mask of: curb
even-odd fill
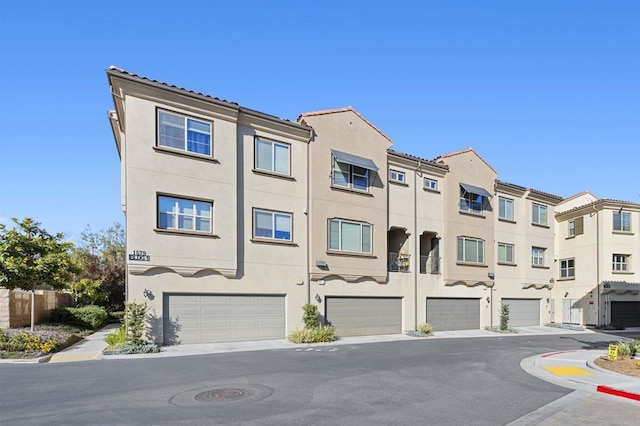
[[[596,388],[597,392],[603,393],[615,396],[631,399],[636,401],[640,401],[640,394],[635,393],[621,390],[602,385],[598,385]]]
[[[53,354],[49,354],[44,356],[36,358],[16,359],[0,359],[0,363],[15,364],[35,364],[44,363],[48,362],[51,358]]]

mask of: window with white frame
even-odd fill
[[[545,264],[545,248],[537,247],[532,247],[532,266],[544,266]]]
[[[505,243],[498,243],[498,262],[503,263],[514,264],[514,245]]]
[[[617,212],[613,212],[613,231],[630,232],[631,230],[631,212],[626,212],[619,211]]]
[[[406,183],[405,180],[405,173],[397,170],[390,169],[389,175],[389,179],[394,182],[402,183]]]
[[[584,219],[583,217],[579,217],[568,221],[568,236],[571,237],[578,235],[580,235],[584,233]]]
[[[463,212],[481,215],[483,212],[483,203],[484,197],[480,194],[475,193],[468,191],[461,186],[460,189],[460,203],[459,207],[461,212]]]
[[[514,219],[514,207],[513,209],[514,202],[512,199],[501,197],[499,197],[499,218],[511,221],[515,220]]]
[[[547,226],[548,222],[547,211],[548,211],[548,207],[544,205],[533,203],[532,208],[532,223],[539,225]]]
[[[285,175],[290,175],[290,145],[255,137],[255,169],[262,170]]]
[[[620,254],[613,254],[612,263],[612,271],[617,272],[627,272],[629,271],[628,267],[629,263],[629,257],[628,255]]]
[[[193,153],[209,156],[211,155],[211,123],[204,121],[158,109],[158,145],[161,146]]]
[[[279,241],[292,241],[292,214],[288,213],[271,211],[266,210],[254,209],[253,214],[253,238],[276,240]]]
[[[436,191],[437,191],[437,180],[436,180],[429,178],[424,178],[424,188],[429,190]]]
[[[337,160],[333,156],[332,177],[332,185],[342,187],[364,191],[368,191],[369,183],[369,170],[365,168],[341,162]]]
[[[329,219],[329,249],[339,251],[362,253],[372,253],[372,225],[366,223],[350,221],[338,219]]]
[[[484,264],[484,240],[465,237],[457,237],[457,258],[458,262],[475,263]]]
[[[560,278],[574,278],[575,276],[575,259],[562,259],[560,262]]]
[[[194,200],[158,195],[158,228],[172,230],[181,230],[208,233],[212,233],[212,212],[213,202]]]

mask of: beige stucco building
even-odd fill
[[[391,150],[392,140],[351,107],[301,114],[296,121],[288,121],[223,100],[148,79],[111,66],[107,73],[115,108],[109,115],[121,162],[122,206],[126,219],[127,245],[127,301],[145,302],[149,308],[149,336],[161,344],[277,339],[302,326],[302,306],[309,302],[317,305],[324,321],[333,325],[339,336],[400,333],[428,321],[437,330],[473,329],[497,325],[501,302],[511,305],[511,326],[537,325],[561,320],[564,292],[575,287],[576,295],[602,283],[601,311],[609,309],[615,275],[605,274],[605,257],[600,258],[601,270],[575,269],[590,282],[560,280],[557,258],[578,257],[578,248],[558,236],[581,208],[575,200],[554,219],[561,197],[497,180],[499,174],[471,148],[429,160]],[[595,246],[627,256],[629,270],[638,271],[638,237],[625,232],[613,239],[600,234]],[[624,203],[633,215],[633,230],[640,228],[640,206]],[[588,200],[592,209],[608,210],[610,203]],[[618,296],[637,303],[637,292]],[[608,313],[598,323],[612,321]]]

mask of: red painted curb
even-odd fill
[[[600,385],[595,389],[599,392],[622,397],[638,401],[640,401],[640,394],[633,393],[612,388],[606,386]]]
[[[560,354],[566,353],[577,352],[574,350],[570,351],[564,351],[554,352],[539,356],[541,357],[539,358],[544,358]]]

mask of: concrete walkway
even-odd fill
[[[102,353],[108,346],[104,340],[106,336],[119,327],[119,324],[110,324],[84,338],[75,344],[57,353],[53,354],[48,362],[52,363],[93,360],[98,359],[102,359]]]

